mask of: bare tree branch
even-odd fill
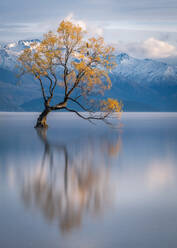
[[[52,90],[53,82],[51,78],[50,78],[48,74],[47,76],[45,76],[50,82],[49,90],[50,94],[51,97],[52,95]]]
[[[87,108],[86,108],[80,103],[76,100],[70,97],[67,98],[67,99],[72,101],[76,103],[78,105],[85,111],[91,111],[91,109]]]
[[[52,96],[57,83],[57,78],[55,74],[56,73],[52,73],[53,76],[55,80],[54,84],[52,88]]]
[[[80,117],[86,120],[104,120],[108,117],[110,113],[107,113],[103,116],[98,117],[94,116],[89,116],[87,117],[81,114],[77,111],[73,109],[71,109],[67,107],[63,107],[63,109],[65,109],[69,111],[70,112],[72,112],[76,114]]]
[[[47,102],[47,98],[45,94],[45,92],[42,81],[40,77],[37,77],[40,83],[42,94],[45,102]]]

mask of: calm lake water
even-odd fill
[[[116,124],[118,128],[111,129],[104,125],[99,123],[95,126],[68,113],[51,114],[48,121],[50,128],[46,131],[36,131],[33,127],[37,117],[37,113],[0,113],[0,248],[124,248],[177,248],[177,113],[124,113],[120,122]]]

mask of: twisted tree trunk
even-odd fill
[[[35,128],[48,128],[47,121],[47,116],[51,110],[49,108],[45,108],[45,109],[39,116],[36,123]]]

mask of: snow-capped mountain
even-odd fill
[[[13,42],[4,44],[0,44],[0,67],[7,69],[14,70],[16,65],[17,65],[17,59],[20,54],[25,48],[29,48],[30,47],[32,43],[37,42],[35,43],[40,43],[40,40],[38,39],[35,39],[31,40],[20,40],[17,42]]]
[[[177,66],[173,65],[169,65],[166,63],[150,59],[137,59],[129,56],[129,55],[125,53],[121,53],[117,55],[116,59],[117,65],[118,65],[114,71],[114,73],[119,77],[123,77],[121,78],[125,79],[130,82],[134,82],[142,85],[145,84],[159,84],[167,83],[171,85],[177,84]]]
[[[113,86],[111,90],[105,93],[105,96],[113,97],[123,101],[125,111],[177,111],[177,66],[162,62],[150,59],[140,59],[134,58],[125,53],[117,53],[116,58],[117,66],[110,74]],[[39,39],[33,40],[22,40],[15,42],[0,45],[0,110],[41,110],[38,108],[41,95],[40,94],[40,89],[31,77],[25,75],[25,83],[18,87],[15,85],[17,81],[15,74],[15,70],[17,63],[17,59],[20,54],[25,48],[29,48],[33,42],[41,43]]]
[[[168,84],[177,84],[177,66],[173,65],[169,65],[166,63],[150,59],[138,59],[131,57],[125,53],[120,53],[116,55],[117,68],[114,69],[113,74],[119,77],[121,77],[125,80],[132,81],[141,84],[149,84],[164,83],[168,80]],[[17,42],[8,43],[6,44],[0,45],[0,67],[12,70],[14,69],[17,63],[17,59],[20,54],[25,48],[29,48],[33,42],[40,43],[40,39],[34,39],[32,40],[21,40]]]

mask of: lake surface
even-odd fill
[[[117,248],[177,248],[177,113],[123,113],[120,121],[114,121],[117,128],[110,128],[101,123],[93,125],[68,113],[51,114],[48,119],[49,127],[48,131],[38,131],[33,128],[37,117],[37,113],[0,113],[0,247],[5,248]]]

